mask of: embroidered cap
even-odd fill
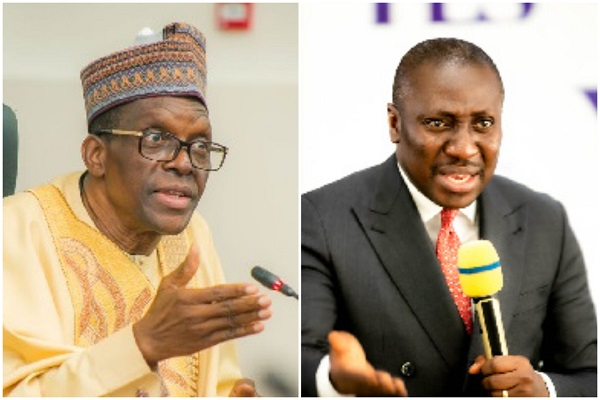
[[[206,107],[205,91],[206,81],[205,37],[199,30],[188,24],[176,22],[163,27],[162,40],[134,46],[108,55],[92,62],[82,70],[81,76],[88,126],[97,116],[114,107],[140,98],[162,96],[186,96],[197,97]]]

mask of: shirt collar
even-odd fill
[[[441,212],[443,208],[431,200],[416,188],[398,162],[397,164],[401,175],[411,195],[423,222],[425,223],[436,217]],[[475,201],[464,208],[460,209],[460,212],[469,219],[469,220],[473,225],[476,221],[477,201]]]

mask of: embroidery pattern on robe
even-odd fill
[[[49,225],[65,277],[74,308],[75,322],[74,330],[75,344],[82,347],[89,347],[111,334],[140,319],[151,303],[156,291],[145,275],[131,259],[115,244],[98,231],[77,218],[60,191],[54,185],[45,185],[31,191],[39,201]],[[177,357],[159,362],[158,371],[164,386],[164,395],[177,396],[197,396],[200,355],[197,353],[191,356]],[[189,250],[188,228],[178,235],[163,237],[158,247],[158,258],[162,276],[168,274],[184,260]],[[197,279],[193,279],[189,286],[198,287]]]

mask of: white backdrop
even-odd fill
[[[376,24],[375,4],[303,4],[300,10],[300,192],[308,191],[360,169],[380,163],[395,151],[388,137],[386,104],[391,101],[391,90],[395,70],[403,54],[411,47],[422,40],[435,37],[457,37],[473,42],[483,48],[495,61],[503,78],[506,92],[503,120],[504,137],[497,173],[519,181],[536,190],[549,193],[565,205],[575,232],[583,249],[593,295],[597,301],[600,294],[597,247],[598,177],[598,136],[596,106],[585,93],[586,89],[596,92],[598,63],[597,5],[593,3],[475,4],[454,3],[435,6],[428,4],[388,4],[389,23]]]

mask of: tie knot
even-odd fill
[[[442,228],[444,228],[450,226],[454,219],[457,215],[459,213],[459,209],[452,209],[444,208],[441,212],[441,224]]]

